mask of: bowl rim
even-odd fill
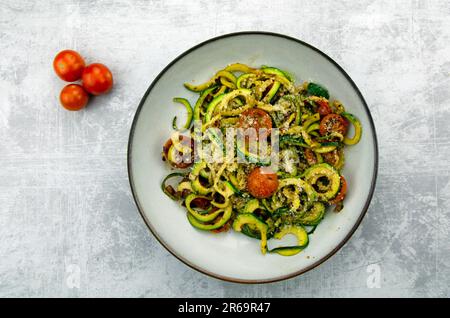
[[[378,170],[378,145],[375,127],[369,108],[360,90],[352,79],[339,64],[326,54],[317,48],[299,39],[286,35],[278,33],[262,31],[241,31],[220,35],[209,39],[198,44],[183,52],[174,59],[157,75],[148,88],[142,98],[135,113],[130,130],[127,151],[127,165],[129,182],[133,198],[139,213],[150,231],[160,244],[170,253],[184,264],[197,271],[214,278],[233,283],[252,284],[259,284],[276,282],[292,278],[305,273],[315,268],[323,263],[330,258],[347,243],[361,223],[369,207],[375,188]],[[338,245],[326,255],[310,265],[293,273],[267,279],[241,279],[220,275],[209,271],[189,261],[176,253],[157,233],[144,213],[136,193],[132,171],[132,162],[131,157],[135,128],[141,110],[153,88],[160,79],[174,64],[185,56],[205,45],[223,39],[238,36],[245,36],[248,35],[261,35],[277,37],[292,41],[307,47],[313,50],[325,58],[330,62],[346,77],[361,100],[368,117],[370,126],[373,133],[374,157],[374,167],[372,173],[372,177],[370,190],[363,208],[357,220],[352,228]]]

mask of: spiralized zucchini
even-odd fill
[[[185,87],[199,95],[194,104],[183,98],[173,99],[186,107],[187,117],[181,136],[177,131],[163,147],[163,158],[180,171],[169,174],[162,182],[162,190],[172,199],[179,202],[185,207],[189,223],[198,230],[222,232],[230,229],[261,241],[261,251],[284,256],[296,255],[308,246],[310,236],[326,216],[327,206],[336,205],[336,210],[342,210],[348,184],[342,174],[344,163],[344,150],[346,146],[357,144],[361,140],[362,127],[356,116],[347,112],[342,103],[331,99],[328,90],[323,86],[316,83],[305,82],[295,86],[293,75],[283,70],[267,66],[256,68],[239,63],[234,63],[216,72],[210,80],[196,85],[185,83]],[[253,151],[246,142],[231,140],[235,154],[230,152],[224,137],[226,128],[252,128],[252,121],[245,121],[250,111],[264,115],[266,128],[279,131],[278,171],[271,177],[277,179],[274,191],[267,196],[255,196],[249,189],[249,180],[252,171],[270,164],[274,150],[270,144],[269,156]],[[296,236],[297,244],[290,246],[280,246],[270,249],[269,245],[289,234]],[[179,158],[194,158],[194,141],[201,146],[194,163],[180,164]],[[199,124],[202,135],[196,136],[192,122]],[[272,140],[270,134],[262,136],[258,143]],[[173,178],[177,180],[176,186],[166,184]],[[236,155],[245,158],[244,163],[236,159]],[[346,134],[353,127],[352,137]],[[175,118],[173,124],[174,129],[178,129]]]

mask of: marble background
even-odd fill
[[[450,143],[448,138],[450,131],[450,2],[446,1],[167,1],[28,1],[0,0],[0,297],[56,296],[71,297],[114,296],[273,297],[389,297],[450,296]],[[128,133],[138,102],[153,79],[173,58],[197,43],[221,34],[245,30],[260,30],[284,33],[306,41],[326,52],[346,70],[359,86],[369,105],[378,131],[380,154],[379,176],[375,194],[366,218],[351,240],[329,261],[302,276],[287,281],[264,285],[241,285],[219,281],[196,272],[172,257],[151,235],[138,214],[132,199],[127,178],[126,157]],[[115,88],[110,94],[93,99],[85,110],[71,114],[58,105],[58,95],[63,83],[54,75],[51,65],[54,55],[64,48],[77,49],[90,62],[101,61],[110,67],[115,77]],[[378,272],[380,276],[379,284],[373,278]]]

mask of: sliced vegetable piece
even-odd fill
[[[336,100],[333,103],[333,108],[335,113],[339,114],[343,114],[341,113],[345,112],[345,108],[343,104],[340,101]]]
[[[194,192],[202,195],[206,195],[214,191],[213,190],[213,189],[209,187],[203,186],[200,181],[199,178],[197,178],[191,182],[191,186]]]
[[[181,103],[185,107],[187,114],[187,116],[185,124],[183,126],[184,129],[189,129],[190,126],[192,122],[193,116],[193,110],[188,100],[184,98],[180,98],[178,97],[173,99],[174,102]],[[175,130],[179,130],[178,129],[176,122],[177,118],[176,115],[173,119],[173,127]]]
[[[301,137],[299,137],[291,135],[281,135],[279,139],[280,145],[286,144],[288,145],[301,146],[299,147],[309,148],[309,147],[304,141]]]
[[[225,186],[226,186],[235,194],[241,196],[242,194],[242,192],[241,191],[237,189],[235,185],[229,181],[225,181],[227,182],[224,182]]]
[[[259,165],[265,166],[270,165],[270,156],[259,156],[258,154],[252,153],[249,151],[245,145],[245,142],[238,140],[236,144],[236,146],[237,156],[242,159],[246,159],[249,163],[253,163]]]
[[[255,77],[255,74],[249,73],[245,73],[243,74],[237,78],[236,85],[238,89],[246,88],[248,88],[243,86],[243,82],[247,80],[251,77]]]
[[[195,85],[188,83],[184,83],[184,86],[188,89],[195,92],[200,92],[216,84],[217,80],[221,78],[221,77],[225,78],[231,82],[236,84],[236,78],[231,72],[223,70],[217,72],[210,80],[204,83],[199,85]]]
[[[193,150],[192,152],[193,144],[193,140],[189,137],[182,135],[178,134],[175,139],[171,138],[167,140],[163,147],[163,153],[162,151],[163,160],[167,160],[172,166],[181,169],[185,169],[193,164]],[[178,140],[174,145],[174,140],[176,141],[177,138]],[[186,151],[186,153],[182,152]]]
[[[327,153],[333,151],[337,148],[339,144],[336,142],[325,142],[327,143],[323,143],[318,147],[313,148],[312,150],[317,153]]]
[[[316,199],[318,195],[314,189],[310,184],[299,178],[295,177],[296,178],[289,178],[280,180],[278,188],[277,193],[283,188],[287,186],[294,186],[301,190],[305,192],[307,197],[305,204],[303,206],[303,210],[306,211],[313,203]]]
[[[217,210],[212,212],[212,210],[211,206],[206,210],[198,211],[193,208],[195,207],[191,207],[191,203],[196,200],[199,199],[210,201],[207,197],[194,194],[190,194],[186,197],[185,202],[185,204],[187,209],[192,216],[197,220],[201,222],[209,222],[215,220],[218,215],[222,213],[223,212],[219,209]]]
[[[212,116],[216,107],[222,100],[226,95],[227,94],[223,94],[216,96],[208,105],[206,111],[205,117],[205,121],[207,124],[210,120],[211,121]]]
[[[220,80],[220,82],[222,85],[231,89],[236,89],[236,85],[235,82],[232,82],[223,77],[221,77]]]
[[[227,86],[223,85],[221,85],[219,89],[212,94],[213,97],[219,96],[220,95],[226,93],[226,92],[228,88]]]
[[[257,72],[257,69],[248,66],[248,65],[240,63],[235,63],[226,67],[224,70],[231,72],[235,72],[250,73]]]
[[[293,75],[288,72],[274,67],[266,66],[263,65],[261,68],[264,73],[277,75],[285,78],[289,81],[293,83],[295,79],[294,79]]]
[[[221,181],[219,181],[213,186],[216,191],[216,193],[212,196],[214,197],[219,195],[222,197],[220,201],[224,202],[220,202],[216,200],[216,198],[211,202],[214,206],[219,208],[223,208],[227,207],[230,203],[230,197],[234,194],[234,190],[229,186],[231,184],[227,181],[225,182]]]
[[[246,213],[244,214],[239,214],[236,218],[233,223],[233,229],[237,232],[241,232],[244,225],[250,226],[251,229],[258,230],[260,234],[261,238],[261,251],[264,255],[267,250],[267,237],[268,225],[253,214]]]
[[[255,102],[253,97],[251,94],[251,90],[247,89],[236,89],[226,94],[221,102],[221,109],[220,113],[224,116],[235,116],[239,115],[246,110],[253,107]],[[229,103],[239,97],[243,97],[245,99],[245,103],[241,107],[237,108],[229,109],[228,108]]]
[[[272,208],[270,204],[267,200],[268,199],[262,199],[261,202],[263,207],[268,211],[273,214],[275,212],[273,208]]]
[[[302,126],[303,130],[307,131],[311,124],[312,124],[320,120],[320,115],[319,113],[315,113],[314,115],[308,117],[308,119],[304,122]]]
[[[170,179],[176,177],[184,177],[185,175],[184,173],[180,173],[176,172],[168,175],[164,178],[161,184],[161,188],[164,193],[172,199],[174,200],[178,200],[178,197],[174,194],[174,190],[172,186],[168,185],[166,185],[166,182]],[[170,190],[168,189],[172,189],[172,191]]]
[[[345,137],[343,142],[347,145],[354,145],[358,143],[361,137],[362,133],[362,127],[360,122],[354,115],[345,112],[341,114],[341,115],[346,118],[349,122],[353,124],[355,131],[354,136],[351,138]]]
[[[296,236],[297,240],[297,246],[292,246],[280,247],[270,250],[271,253],[277,253],[284,256],[292,256],[297,254],[303,250],[307,246],[309,242],[308,235],[304,228],[302,226],[294,225],[290,225],[282,228],[279,232],[275,233],[274,238],[278,240],[282,239],[286,234],[292,234]]]
[[[329,99],[330,96],[327,89],[322,86],[318,84],[312,82],[308,84],[307,91],[308,94],[314,96],[325,97],[323,98]]]
[[[217,217],[212,223],[208,223],[202,222],[198,220],[189,212],[188,211],[187,216],[188,220],[192,226],[198,229],[208,231],[217,229],[221,227],[227,223],[230,219],[232,215],[232,206],[230,205],[224,209],[220,209],[213,213],[219,212],[218,215],[221,214],[223,215],[221,217]]]
[[[281,83],[277,81],[275,81],[270,88],[270,89],[264,97],[263,100],[265,102],[270,103],[275,96],[279,89],[281,85]]]
[[[251,213],[253,212],[260,207],[258,199],[250,199],[245,205],[242,212],[245,213]]]
[[[311,133],[313,131],[318,130],[320,125],[318,124],[320,123],[315,123],[313,124],[312,124],[308,127],[306,131],[307,133]]]
[[[319,224],[321,220],[322,220],[325,213],[325,207],[323,203],[319,202],[314,202],[313,206],[306,212],[304,216],[301,217],[298,221],[300,224],[305,225],[313,226]]]
[[[310,135],[306,131],[302,129],[301,132],[302,137],[306,144],[310,147],[316,148],[320,146],[320,144],[312,139]]]
[[[182,192],[186,190],[190,192],[194,191],[192,189],[191,182],[189,181],[183,181],[179,183],[177,187],[177,192]]]
[[[309,184],[318,186],[317,185],[319,178],[327,178],[329,185],[326,191],[320,192],[318,190],[317,195],[319,201],[327,201],[334,198],[339,190],[340,184],[340,177],[337,171],[330,165],[325,163],[321,163],[313,166],[307,169],[304,174],[305,181]]]
[[[194,112],[193,119],[196,120],[200,120],[200,115],[202,106],[204,102],[208,95],[212,93],[217,87],[218,86],[213,86],[201,92],[200,96],[195,104],[193,114]]]
[[[212,192],[213,191],[212,187],[207,187],[201,184],[200,179],[201,171],[207,167],[205,166],[207,166],[205,161],[201,161],[194,164],[191,171],[189,175],[189,179],[191,180],[191,186],[193,191],[197,193],[202,195],[206,195]]]
[[[340,182],[341,182],[339,191],[335,198],[329,201],[330,204],[336,204],[344,200],[347,190],[347,184],[346,179],[342,176],[340,176]]]

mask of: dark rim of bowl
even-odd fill
[[[153,81],[145,93],[136,111],[132,124],[129,136],[127,156],[128,175],[131,189],[134,200],[140,214],[148,228],[154,236],[172,255],[191,268],[209,276],[229,282],[251,284],[256,284],[276,282],[292,278],[307,272],[326,261],[345,245],[359,226],[367,211],[374,193],[377,176],[378,166],[378,146],[375,127],[370,111],[365,100],[360,91],[352,79],[343,69],[340,65],[327,55],[315,47],[298,39],[285,35],[276,33],[259,31],[245,31],[221,35],[207,40],[196,45],[181,54],[168,64],[157,76]],[[158,234],[145,215],[136,194],[132,172],[132,163],[131,159],[133,138],[136,125],[141,110],[148,96],[155,85],[168,69],[178,61],[185,56],[199,48],[212,42],[226,38],[237,36],[244,36],[246,35],[263,35],[277,37],[286,39],[307,47],[320,54],[333,64],[347,79],[351,84],[357,93],[363,104],[368,117],[371,128],[373,132],[373,140],[375,157],[370,192],[367,198],[363,209],[358,219],[353,227],[342,241],[329,253],[311,265],[296,272],[289,274],[269,279],[252,280],[240,279],[224,276],[210,272],[190,262],[174,252]]]

